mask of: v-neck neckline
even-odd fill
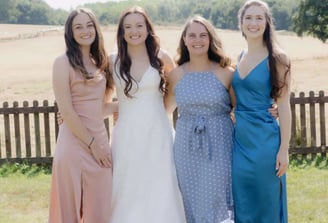
[[[143,83],[143,80],[148,72],[151,67],[151,65],[148,66],[148,67],[142,75],[140,79],[141,80],[138,80],[133,77],[132,77],[139,85],[142,81]]]
[[[265,57],[251,69],[249,71],[246,75],[242,77],[239,71],[239,66],[237,66],[237,71],[239,79],[243,81],[244,80],[253,73],[253,71],[265,61],[267,60],[268,56]]]

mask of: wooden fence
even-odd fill
[[[52,161],[58,130],[55,114],[57,111],[57,107],[55,103],[49,105],[48,101],[43,101],[42,106],[35,100],[31,106],[25,101],[21,107],[17,101],[10,107],[8,102],[4,102],[2,108],[0,108],[0,164],[7,162],[15,162],[22,163],[22,162],[42,164],[50,164]],[[326,126],[327,122],[326,118],[327,114],[326,106],[328,102],[328,96],[325,96],[322,90],[317,95],[311,91],[307,97],[302,91],[297,98],[293,92],[290,98],[292,113],[292,137],[290,143],[290,155],[316,156],[318,153],[327,157],[327,131]],[[111,127],[111,120],[104,119],[107,129]]]

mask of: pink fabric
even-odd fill
[[[49,223],[108,223],[110,216],[110,212],[112,177],[112,169],[99,167],[86,145],[73,135],[64,122],[60,127],[53,163],[50,202],[49,219]],[[102,110],[102,105],[104,100],[106,80],[104,76],[100,74],[93,79],[85,81],[80,74],[71,69],[70,74],[70,81],[72,101],[75,110],[90,133],[94,137],[96,142],[110,153],[109,142],[106,129],[103,121]]]

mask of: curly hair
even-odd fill
[[[154,28],[151,22],[149,17],[144,9],[138,6],[135,6],[128,9],[121,14],[119,21],[117,33],[117,43],[118,53],[117,57],[115,61],[115,69],[119,64],[119,70],[118,75],[122,78],[125,83],[124,93],[126,96],[131,98],[130,90],[132,89],[132,82],[138,84],[136,80],[133,79],[130,72],[132,62],[130,57],[128,53],[127,44],[126,40],[124,38],[124,20],[128,15],[133,14],[139,14],[143,16],[145,21],[146,26],[148,33],[145,43],[150,63],[151,66],[158,70],[161,78],[159,88],[161,92],[165,92],[164,88],[163,67],[163,63],[158,55],[160,50],[159,38],[155,33]]]

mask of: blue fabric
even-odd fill
[[[276,176],[275,163],[280,144],[280,131],[278,123],[271,115],[268,111],[274,101],[270,96],[271,87],[270,80],[270,73],[268,67],[268,59],[265,58],[242,80],[238,71],[238,65],[234,74],[232,83],[236,98],[235,119],[236,117],[233,157],[232,172],[233,192],[235,208],[235,223],[287,223],[286,175],[280,178]]]
[[[179,185],[183,198],[187,223],[217,223],[229,218],[229,212],[231,216],[232,205],[231,164],[232,157],[233,139],[233,125],[229,114],[231,109],[229,93],[217,78],[213,72],[204,72],[190,73],[186,72],[177,84],[175,91],[179,114],[176,127],[176,132],[174,146],[174,155]]]

